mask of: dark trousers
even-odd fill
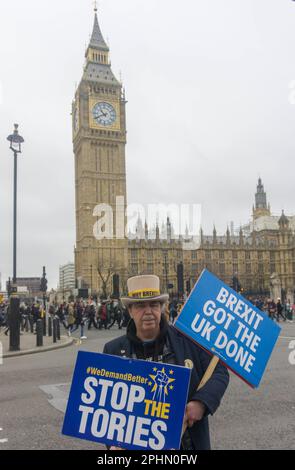
[[[90,318],[88,322],[88,330],[90,330],[92,325],[92,323],[97,330],[98,328],[98,327],[96,322],[94,318]]]

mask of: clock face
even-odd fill
[[[109,103],[104,102],[100,102],[95,104],[92,111],[93,114],[93,118],[96,123],[102,126],[111,126],[116,120],[116,112],[113,106]]]

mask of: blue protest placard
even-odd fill
[[[84,352],[80,351],[77,359],[62,431],[66,435],[78,438],[102,443],[126,449],[150,449],[154,450],[171,449],[179,449],[180,445],[183,420],[187,399],[190,376],[190,370],[184,367],[172,365],[125,358],[97,353]]]
[[[258,387],[273,349],[280,333],[280,327],[276,324],[265,314],[207,270],[204,270],[194,287],[175,324],[176,329],[191,338],[210,353],[220,358],[223,363],[251,386]]]

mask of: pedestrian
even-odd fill
[[[290,300],[291,299],[287,299],[284,306],[284,311],[286,319],[288,322],[292,321],[292,306]]]
[[[112,322],[108,327],[109,330],[117,321],[118,328],[121,329],[122,329],[123,314],[121,304],[120,306],[120,302],[115,303],[114,301],[113,304],[113,320]]]
[[[90,330],[92,325],[97,329],[98,329],[98,327],[96,321],[96,310],[95,305],[92,299],[90,299],[88,304],[86,308],[86,314],[88,318],[88,330]]]
[[[71,334],[77,330],[80,326],[80,339],[87,339],[87,338],[84,334],[84,329],[85,323],[84,312],[85,310],[82,302],[80,301],[81,302],[77,302],[74,308],[75,310],[75,323],[72,328],[71,330]]]
[[[191,341],[167,323],[164,313],[164,307],[169,295],[160,293],[160,281],[158,277],[153,275],[143,275],[130,278],[127,282],[129,295],[120,300],[128,307],[131,319],[128,325],[126,334],[106,344],[103,353],[114,355],[183,366],[189,364],[192,370],[185,416],[185,423],[188,427],[182,439],[182,450],[210,450],[208,415],[215,413],[228,385],[229,377],[227,369],[219,362],[211,377],[203,388],[196,390],[212,358],[207,352]],[[111,447],[112,451],[117,447]]]
[[[278,297],[276,306],[277,318],[278,323],[280,320],[280,315],[283,319],[283,321],[286,321],[286,318],[283,313],[283,305],[281,303],[281,299],[279,298]]]
[[[107,328],[108,321],[107,316],[107,311],[106,300],[102,300],[101,305],[99,308],[98,316],[99,318],[99,329],[101,330],[103,326],[106,330]]]
[[[170,310],[169,314],[170,318],[170,323],[173,325],[176,319],[178,314],[177,309],[177,304],[173,301],[170,306]]]
[[[267,307],[268,315],[271,320],[274,320],[276,311],[276,305],[273,299],[269,299],[267,303]]]
[[[75,322],[75,317],[74,304],[72,301],[68,306],[68,318],[67,320],[68,324],[67,329],[68,327],[68,336],[71,336],[72,330],[74,326]]]
[[[68,330],[68,324],[66,324],[65,319],[65,317],[64,304],[60,304],[58,308],[57,307],[56,315],[59,321],[59,322],[63,324],[64,328]]]

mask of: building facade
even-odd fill
[[[179,289],[178,266],[182,264],[184,286],[187,291],[191,288],[205,267],[231,286],[235,275],[246,294],[271,296],[272,279],[279,281],[282,296],[294,300],[295,278],[295,217],[286,217],[284,213],[280,217],[272,216],[261,179],[259,177],[251,222],[240,229],[239,233],[233,235],[228,228],[225,235],[218,235],[215,226],[212,235],[200,234],[200,246],[196,249],[187,249],[189,240],[171,238],[172,224],[167,220],[166,239],[161,239],[159,227],[155,227],[155,237],[149,237],[150,228],[140,220],[137,227],[143,231],[143,236],[136,236],[131,240],[126,237],[119,237],[100,239],[95,238],[94,220],[99,221],[103,213],[103,203],[114,209],[110,218],[104,220],[106,226],[112,229],[113,234],[117,234],[119,214],[125,225],[126,194],[126,173],[125,158],[126,136],[126,100],[122,86],[111,70],[108,47],[103,38],[95,11],[93,32],[86,53],[86,63],[81,81],[77,89],[73,105],[73,142],[75,162],[76,218],[75,275],[82,287],[88,287],[98,294],[110,295],[113,291],[112,279],[114,274],[118,275],[121,293],[126,291],[126,281],[129,276],[145,273],[154,273],[160,277],[162,289],[167,290],[169,285],[171,295],[177,295]]]
[[[70,262],[66,264],[59,267],[59,289],[63,291],[66,289],[74,289],[76,286],[75,265],[75,264]]]

